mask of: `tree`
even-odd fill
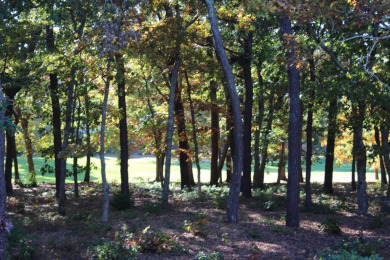
[[[227,89],[230,97],[233,114],[234,136],[234,140],[235,146],[233,158],[234,168],[232,175],[227,203],[227,221],[230,223],[234,223],[238,222],[238,208],[240,189],[243,153],[242,146],[242,128],[241,117],[240,104],[236,88],[235,87],[234,76],[225,51],[220,32],[219,31],[213,0],[205,0],[206,5],[211,28],[215,44],[215,48],[219,61],[220,61],[227,85]]]
[[[299,174],[301,170],[300,166],[301,158],[301,134],[302,126],[301,109],[300,92],[299,73],[296,64],[296,46],[297,44],[294,38],[291,22],[286,11],[281,12],[280,22],[281,32],[283,39],[284,46],[286,49],[286,67],[288,74],[290,107],[288,133],[288,173],[287,196],[286,225],[293,227],[299,227],[299,212],[298,208],[299,202]]]

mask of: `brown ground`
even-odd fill
[[[56,214],[56,204],[53,185],[42,185],[37,188],[16,189],[14,195],[8,198],[8,212],[13,222],[24,227],[27,232],[26,241],[35,248],[33,259],[90,259],[95,246],[105,241],[114,240],[116,232],[125,229],[139,235],[148,225],[153,230],[159,230],[175,239],[185,251],[162,253],[142,253],[138,259],[193,259],[201,251],[208,252],[219,251],[225,259],[312,259],[322,250],[331,249],[343,240],[356,241],[360,238],[366,241],[374,242],[380,239],[384,242],[380,254],[386,259],[390,259],[390,216],[380,213],[379,204],[373,189],[369,190],[370,200],[370,211],[368,216],[357,216],[354,200],[355,194],[350,192],[342,185],[336,185],[336,195],[344,195],[344,201],[335,214],[319,214],[300,210],[300,228],[289,228],[284,226],[284,208],[277,208],[273,211],[265,211],[264,200],[256,196],[250,199],[242,198],[239,213],[239,224],[226,224],[225,210],[219,208],[210,200],[192,200],[182,194],[171,198],[171,209],[167,212],[162,212],[157,208],[154,213],[145,203],[145,201],[156,202],[160,195],[152,189],[134,188],[135,208],[127,211],[117,211],[110,207],[110,223],[105,225],[100,223],[101,209],[101,201],[100,186],[92,185],[81,185],[81,197],[76,199],[72,196],[72,186],[68,186],[67,217],[61,217]],[[195,214],[202,214],[205,221],[198,234],[183,231],[182,222],[194,220]],[[323,232],[320,224],[327,218],[338,219],[342,231],[341,235],[330,235]],[[380,219],[382,224],[380,228],[373,228],[371,224]],[[12,260],[20,257],[17,252],[13,252]],[[331,203],[340,203],[340,196]],[[319,198],[320,194],[317,190],[315,198]],[[325,200],[335,196],[323,196]],[[182,193],[178,190],[175,194]]]

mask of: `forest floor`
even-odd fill
[[[285,226],[285,201],[286,185],[267,185],[267,189],[253,192],[253,198],[240,198],[239,224],[227,224],[225,207],[227,187],[203,187],[203,195],[199,197],[195,191],[181,191],[175,187],[170,198],[171,208],[167,211],[162,211],[159,203],[161,190],[157,183],[144,183],[131,187],[135,207],[120,211],[110,206],[109,224],[101,224],[101,185],[91,184],[80,184],[80,198],[74,198],[72,185],[67,186],[67,213],[65,217],[57,215],[57,202],[54,195],[54,185],[43,184],[38,187],[21,188],[16,187],[13,195],[7,198],[7,212],[15,227],[8,238],[9,259],[116,259],[130,259],[130,248],[133,248],[135,259],[311,259],[333,254],[343,249],[356,252],[361,255],[379,254],[385,259],[390,259],[390,216],[380,212],[380,185],[371,183],[368,190],[370,208],[368,216],[357,216],[356,211],[356,192],[351,192],[348,184],[334,184],[335,191],[333,195],[323,195],[319,184],[313,184],[313,208],[309,210],[305,209],[302,201],[300,208],[300,228],[290,228]],[[111,192],[118,192],[119,186],[112,185]],[[305,194],[301,192],[301,201]]]

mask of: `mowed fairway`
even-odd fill
[[[130,158],[129,163],[129,176],[130,182],[138,182],[151,181],[155,180],[155,158],[152,156],[136,156],[136,158]],[[106,156],[106,168],[107,178],[109,182],[120,182],[120,167],[116,156]],[[351,182],[351,165],[344,165],[340,167],[334,166],[333,181],[336,182]],[[42,176],[40,172],[41,167],[45,163],[43,158],[39,157],[34,157],[35,169],[37,173],[37,179],[38,183],[44,182],[49,183],[54,183],[54,174],[46,174]],[[311,182],[323,182],[324,178],[324,161],[322,160],[313,165]],[[100,159],[96,155],[91,161],[98,169],[92,169],[91,176],[91,182],[101,182]],[[207,184],[210,180],[210,163],[207,161],[201,161],[201,182]],[[265,183],[271,183],[276,182],[277,176],[277,167],[273,166],[267,166],[265,176]],[[171,182],[180,182],[180,170],[178,160],[174,159],[172,162],[171,173]],[[18,157],[19,170],[22,180],[27,176],[28,171],[26,159],[25,157]],[[367,181],[371,182],[375,181],[375,174],[369,167],[367,170]],[[195,163],[193,169],[195,181],[197,181],[197,171]],[[72,169],[71,163],[73,160],[69,159],[67,163],[67,169]],[[85,158],[81,158],[79,161],[79,165],[85,165]],[[78,180],[83,181],[84,177],[84,173],[78,175]],[[67,178],[67,182],[70,183],[74,181],[72,176]],[[223,180],[226,180],[226,172],[223,170]],[[51,160],[47,163],[52,166],[55,164]],[[303,167],[303,174],[305,177],[305,170]]]

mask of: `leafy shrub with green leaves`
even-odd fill
[[[154,214],[160,213],[162,212],[162,208],[161,203],[149,201],[150,200],[145,200],[143,204],[145,209],[148,213],[156,213]]]
[[[181,226],[182,229],[186,232],[188,232],[198,236],[203,236],[203,237],[207,236],[206,224],[208,223],[208,220],[206,216],[202,213],[195,213],[191,218],[191,220],[184,220]]]
[[[124,260],[137,259],[139,252],[139,246],[132,243],[133,237],[132,233],[121,232],[119,233],[115,233],[115,237],[114,241],[105,242],[101,245],[96,246],[95,251],[91,259],[102,260]]]
[[[115,209],[120,210],[124,210],[132,208],[134,205],[134,199],[132,193],[127,194],[117,193],[112,197],[111,202],[111,204]]]
[[[141,235],[137,238],[133,239],[133,243],[135,243],[139,248],[140,252],[160,253],[165,252],[174,252],[183,251],[183,247],[177,243],[175,239],[167,234],[165,234],[159,230],[152,230],[149,226],[143,230]]]
[[[215,251],[208,253],[202,251],[198,253],[195,258],[197,260],[222,260],[224,259],[223,255],[219,252]]]
[[[34,255],[36,250],[34,241],[33,237],[29,236],[27,232],[21,223],[15,222],[13,227],[10,233],[7,237],[7,255],[12,259],[34,259]]]
[[[336,219],[330,218],[326,218],[319,226],[321,230],[325,233],[330,234],[334,234],[339,235],[341,234],[341,230],[339,224],[339,223]]]
[[[316,259],[325,260],[383,260],[383,258],[376,254],[377,255],[365,256],[367,257],[361,256],[355,251],[349,251],[344,249],[335,253],[326,255],[326,254],[318,256]]]

